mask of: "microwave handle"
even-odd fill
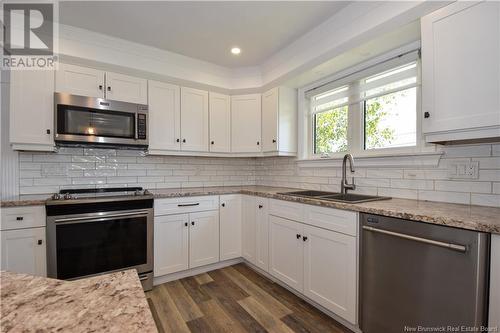
[[[135,132],[134,136],[135,140],[138,140],[138,114],[136,111],[135,116]]]

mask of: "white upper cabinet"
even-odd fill
[[[263,152],[276,152],[294,154],[297,152],[297,94],[295,89],[284,87],[277,87],[265,92],[262,96],[262,146]]]
[[[47,70],[19,70],[10,72],[10,142],[14,150],[23,150],[54,151],[54,146],[53,122],[54,108],[54,72]]]
[[[58,92],[67,93],[75,95],[104,98],[105,86],[105,72],[100,70],[67,64],[60,63],[57,71],[56,72],[56,91]]]
[[[191,88],[181,87],[181,149],[185,151],[197,151],[204,152],[208,151],[208,132],[209,128],[208,119],[208,92],[206,91]]]
[[[231,151],[240,153],[261,152],[261,94],[251,94],[249,95],[239,95],[231,96]]]
[[[148,85],[149,117],[149,153],[152,154],[160,153],[165,150],[180,150],[180,87],[175,85],[149,80]]]
[[[486,139],[500,136],[500,2],[486,1],[484,2],[455,2],[422,18],[421,24],[422,34],[422,96],[423,132],[428,142],[444,142],[456,140]]]
[[[234,194],[230,195],[224,195],[220,196],[220,259],[223,260],[231,259],[241,257],[242,247],[241,241],[242,237],[242,197],[238,194]]]
[[[211,92],[209,94],[209,122],[210,144],[210,152],[230,152],[231,127],[230,96]]]
[[[110,72],[106,72],[105,82],[106,80],[106,98],[113,100],[133,103],[142,104],[148,104],[147,95],[147,80],[131,76]]]
[[[147,104],[147,80],[131,76],[111,72],[107,72],[91,68],[65,64],[60,64],[56,74],[56,91],[76,95],[103,98],[119,101],[142,104]]]

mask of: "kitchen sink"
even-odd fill
[[[390,199],[390,197],[374,196],[349,193],[344,194],[324,191],[305,190],[303,191],[296,191],[279,193],[279,194],[317,199],[322,200],[353,203],[359,203],[372,201],[385,200]]]
[[[337,201],[341,202],[358,203],[373,201],[392,199],[389,197],[375,196],[367,195],[355,194],[347,193],[345,194],[336,194],[332,195],[322,196],[318,199],[325,200]]]

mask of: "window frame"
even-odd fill
[[[314,117],[311,111],[311,91],[320,87],[331,85],[328,90],[335,89],[336,82],[338,87],[349,84],[351,89],[352,85],[359,84],[360,78],[347,81],[344,80],[354,74],[365,70],[371,68],[383,67],[385,64],[401,55],[419,51],[419,43],[417,48],[414,44],[403,47],[371,60],[360,64],[334,75],[325,78],[311,85],[300,88],[298,92],[299,102],[299,149],[298,156],[299,160],[311,160],[338,159],[343,157],[347,152],[359,157],[373,157],[407,155],[416,155],[420,153],[435,152],[435,146],[426,143],[422,134],[421,83],[421,59],[417,56],[416,63],[417,67],[416,102],[416,145],[407,147],[393,147],[372,149],[364,150],[365,137],[364,110],[362,106],[363,101],[349,105],[347,134],[348,150],[344,152],[336,152],[328,154],[314,154],[315,136]],[[398,66],[391,66],[387,69],[393,68]],[[318,92],[313,95],[317,95],[322,92]]]

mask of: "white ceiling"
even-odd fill
[[[272,55],[347,6],[348,1],[305,1],[301,2],[291,1],[274,2],[262,1],[251,1],[217,2],[213,1],[193,2],[151,1],[61,1],[59,5],[60,11],[59,19],[62,24],[70,25],[177,53],[231,68],[240,67],[256,66],[261,64]],[[239,56],[230,55],[230,48],[237,45],[243,50]]]

